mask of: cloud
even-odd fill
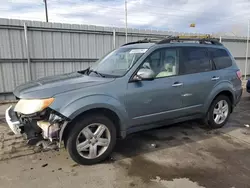
[[[247,27],[247,20],[249,19],[250,1],[248,0],[211,0],[207,1],[195,0],[156,0],[128,0],[128,26],[134,28],[141,28],[176,31],[181,32],[189,32],[212,33],[218,32],[230,34],[242,35],[246,35]],[[86,24],[108,26],[124,27],[125,23],[124,0],[48,0],[49,21],[54,22],[61,22],[80,24]],[[45,21],[44,5],[43,0],[1,0],[0,9],[0,17],[19,19],[26,19],[42,21]],[[195,23],[197,27],[193,28],[188,27],[191,23]]]

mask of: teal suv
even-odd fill
[[[115,145],[117,138],[124,138],[129,134],[135,132],[193,119],[203,119],[209,128],[219,128],[225,125],[234,108],[239,101],[242,94],[241,73],[233,57],[227,49],[214,38],[192,38],[168,37],[160,40],[147,39],[125,44],[104,56],[88,69],[56,76],[42,78],[19,86],[13,92],[19,102],[14,106],[10,106],[6,111],[6,120],[11,130],[16,134],[23,134],[31,145],[43,142],[48,142],[47,144],[61,147],[61,142],[66,147],[72,159],[78,163],[86,165],[100,162],[109,156]]]

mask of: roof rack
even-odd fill
[[[170,36],[163,37],[159,38],[161,37],[157,38],[144,38],[143,40],[139,40],[134,42],[130,42],[122,45],[123,46],[134,44],[143,43],[157,43],[167,38],[171,37],[173,36],[168,35]]]
[[[144,43],[153,43],[162,44],[174,42],[194,41],[196,41],[200,43],[201,44],[210,44],[208,43],[215,45],[222,45],[217,38],[213,38],[209,35],[204,35],[194,36],[196,35],[191,36],[187,36],[183,35],[179,36],[174,36],[168,35],[170,36],[159,38],[146,38],[142,40],[139,40],[134,42],[130,42],[123,45],[121,46],[125,46],[133,44]]]
[[[174,41],[180,42],[185,41],[197,41],[201,44],[207,44],[209,43],[215,45],[222,45],[217,38],[213,38],[209,35],[203,35],[201,36],[177,36],[166,38],[158,42],[157,44],[161,44],[170,43]]]

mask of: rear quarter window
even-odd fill
[[[211,56],[212,59],[215,65],[216,69],[222,69],[232,66],[232,60],[230,56],[226,50],[222,49],[216,49],[210,48],[212,49],[209,49]]]

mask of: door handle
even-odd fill
[[[175,83],[171,86],[174,87],[178,87],[183,85],[183,83],[182,83],[176,82],[178,83]]]
[[[220,79],[220,77],[217,77],[215,76],[210,79],[213,81],[215,81]]]

